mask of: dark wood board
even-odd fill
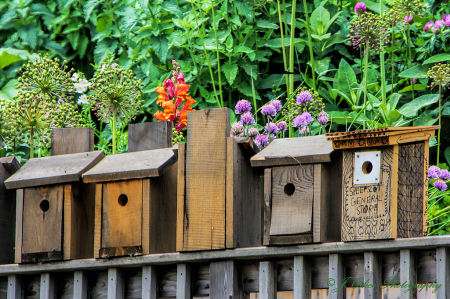
[[[128,152],[133,152],[157,149],[166,148],[172,147],[172,122],[166,121],[162,122],[152,122],[132,124],[128,125]]]
[[[78,127],[74,128],[52,128],[51,133],[51,156],[63,155],[70,154],[88,152],[94,150],[94,129],[87,127]]]
[[[0,163],[0,241],[0,264],[14,263],[15,231],[15,222],[16,198],[14,190],[8,190],[5,188],[4,181],[9,177],[9,173],[4,166],[5,165]]]
[[[103,160],[90,170],[83,174],[83,183],[93,183],[122,180],[137,179],[160,176],[167,168],[176,162],[176,158],[171,148],[161,149],[119,154],[106,156]]]
[[[13,175],[15,172],[21,168],[21,166],[18,160],[13,156],[7,156],[9,157],[4,157],[0,158],[0,164],[2,164],[5,168],[8,171],[9,175]]]
[[[92,152],[54,156],[30,159],[26,164],[6,181],[5,185],[7,189],[15,189],[65,183],[79,181],[82,173],[90,169],[104,157],[104,153],[101,151],[96,151]]]

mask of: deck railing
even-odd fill
[[[311,289],[329,289],[329,298],[345,298],[345,288],[338,288],[345,283],[347,287],[358,286],[364,288],[364,298],[381,298],[382,290],[381,286],[394,283],[404,285],[434,283],[431,287],[437,289],[437,298],[450,298],[450,249],[450,236],[431,237],[376,241],[327,243],[292,246],[245,248],[239,249],[160,254],[142,256],[107,259],[92,259],[34,264],[13,264],[0,266],[0,298],[39,298],[43,299],[64,298],[106,298],[110,299],[133,298],[155,299],[160,298],[175,298],[209,297],[213,299],[248,298],[250,292],[259,292],[259,298],[274,299],[277,295],[277,291],[293,291],[294,299],[311,298]],[[401,292],[401,298],[416,298],[417,291]]]

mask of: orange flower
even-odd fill
[[[158,98],[156,102],[156,103],[160,105],[165,101],[169,100],[167,93],[164,86],[160,86],[156,88],[155,87],[154,91],[159,94]]]

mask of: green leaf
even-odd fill
[[[47,39],[44,43],[44,47],[49,50],[56,53],[62,57],[65,58],[66,56],[66,54],[62,46],[56,42],[49,39]]]
[[[14,79],[10,79],[0,91],[0,99],[11,100],[12,100],[15,95],[17,95],[18,91],[15,87],[15,84],[18,83],[18,80]]]
[[[342,32],[338,31],[329,38],[326,42],[323,47],[323,51],[324,50],[336,44],[345,42],[345,39],[342,38],[341,33]]]
[[[170,13],[174,14],[179,18],[181,18],[183,14],[183,12],[177,4],[169,1],[165,1],[161,4],[161,8],[165,10]]]
[[[89,42],[89,40],[87,36],[83,35],[81,35],[78,42],[78,46],[77,50],[79,55],[80,55],[80,58],[82,58],[85,56],[87,47]]]
[[[323,27],[321,28],[325,27],[330,20],[330,14],[327,9],[326,9],[322,6],[318,6],[312,13],[310,19],[311,29],[316,33],[320,35],[324,34],[323,30],[323,28],[321,33],[319,30],[317,30],[320,26]]]
[[[29,54],[27,51],[8,48],[0,48],[0,69],[2,69],[9,65],[18,61],[24,60],[28,56],[22,55],[24,54],[20,55],[19,54],[18,52],[22,52]]]
[[[12,21],[17,17],[17,14],[15,10],[9,10],[5,12],[0,19],[0,26],[1,26],[6,23],[8,23]]]
[[[239,14],[247,18],[248,19],[252,19],[253,17],[253,11],[252,6],[245,2],[238,1],[234,1],[234,5],[235,5],[237,9]]]
[[[348,125],[352,122],[353,118],[350,116],[348,111],[328,111],[328,113],[332,122],[338,124],[344,124],[342,125],[348,124]]]
[[[399,112],[403,114],[406,117],[415,117],[420,109],[427,106],[431,105],[439,101],[439,95],[435,94],[427,94],[429,95],[424,95],[402,106],[399,110]]]
[[[403,95],[397,94],[399,93],[396,93],[392,94],[389,100],[390,108],[392,110],[396,109],[397,105],[399,101],[402,96]]]
[[[427,111],[423,113],[414,121],[413,125],[416,126],[430,126],[435,124],[438,120],[438,118],[434,118],[432,117],[430,112],[428,111]]]
[[[231,86],[236,78],[238,71],[238,65],[234,63],[235,64],[233,64],[228,61],[222,66],[222,69],[224,72],[228,82]]]
[[[427,64],[431,64],[446,61],[450,61],[450,54],[444,53],[440,54],[438,54],[429,58],[423,62],[423,65]]]
[[[151,39],[152,43],[153,49],[155,52],[155,53],[161,61],[161,62],[165,63],[169,47],[168,46],[168,40],[164,37],[166,36],[157,36],[159,37],[154,37]]]
[[[258,19],[257,24],[258,27],[261,28],[278,29],[279,27],[278,25],[271,22],[265,19]]]
[[[413,84],[415,85],[410,85],[406,87],[399,91],[399,93],[402,93],[407,92],[412,90],[413,86],[415,91],[420,90],[425,90],[427,87],[427,85],[419,84]]]
[[[352,99],[352,90],[355,88],[358,88],[355,72],[347,61],[343,59],[342,58],[339,65],[338,74],[339,85],[338,89],[343,93],[350,99]],[[353,104],[357,104],[356,103],[352,100]]]
[[[178,30],[177,30],[173,32],[172,33],[169,37],[168,35],[168,45],[169,49],[173,47],[174,45],[178,47],[182,45],[187,41],[187,37],[185,36],[185,32]]]
[[[90,15],[95,7],[103,1],[101,0],[90,0],[86,2],[83,8],[83,9],[85,16],[85,21],[86,23],[89,19]]]
[[[241,81],[237,86],[238,90],[243,94],[248,97],[253,97],[252,91],[252,87],[251,86],[248,82],[244,81]],[[255,94],[257,99],[261,100],[261,99],[258,93],[256,91]]]
[[[242,52],[248,54],[254,52],[254,50],[253,50],[248,47],[241,45],[239,45],[234,47],[234,52],[237,53]]]
[[[106,39],[101,40],[103,41],[98,42],[95,48],[94,53],[94,61],[97,66],[100,66],[102,62],[106,57],[108,53],[114,53],[117,48],[118,44],[118,40]]]
[[[322,42],[328,39],[328,37],[329,39],[331,35],[332,34],[328,33],[323,35],[319,35],[311,34],[311,36],[312,38],[317,41]]]
[[[399,77],[406,78],[419,78],[417,79],[424,78],[428,78],[427,73],[429,69],[430,68],[434,65],[430,64],[425,64],[423,65],[417,65],[404,71],[399,74]]]
[[[129,31],[131,31],[136,24],[138,20],[138,18],[136,14],[136,9],[132,7],[128,6],[127,6],[123,12],[117,13],[118,14],[122,16],[122,17],[119,23],[122,36],[126,36],[127,35]]]
[[[283,46],[281,38],[275,38],[270,40],[269,40],[264,43],[263,46],[271,47],[276,48],[280,48]],[[295,38],[294,40],[294,44],[305,44],[308,43],[304,40],[299,38]],[[288,38],[284,38],[284,46],[286,47],[290,46],[290,39]]]
[[[444,152],[444,155],[447,161],[447,164],[450,165],[450,147],[447,147]]]
[[[37,40],[36,27],[34,24],[27,24],[29,25],[19,27],[18,34],[20,38],[24,42],[29,45],[32,49],[36,49],[37,44]]]
[[[329,20],[324,29],[324,33],[327,33],[328,30],[335,21],[337,18],[342,12],[343,11],[340,11],[337,13]],[[339,34],[339,31],[338,32]]]
[[[40,3],[36,3],[31,5],[31,14],[36,15],[46,15],[52,17],[54,17],[54,14],[44,5]]]

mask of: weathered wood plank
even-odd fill
[[[108,299],[123,299],[124,297],[124,283],[121,271],[121,269],[115,268],[109,268],[108,271]]]
[[[94,252],[93,254],[94,258],[99,258],[100,254],[101,245],[101,241],[102,235],[101,237],[102,223],[102,205],[103,189],[103,185],[101,184],[96,184],[95,187],[95,208],[94,235]]]
[[[5,188],[4,181],[10,176],[10,172],[4,167],[7,164],[0,163],[0,241],[0,264],[13,263],[14,261],[14,257],[15,218],[16,203],[14,190],[8,190]]]
[[[128,125],[128,152],[133,152],[157,149],[168,148],[172,147],[172,122],[166,121],[162,122],[151,122],[131,124]]]
[[[436,274],[437,282],[436,280],[437,285],[442,285],[437,291],[437,298],[442,299],[446,299],[450,298],[450,248],[446,247],[439,247],[436,251]]]
[[[17,275],[9,275],[8,278],[7,295],[7,299],[22,299],[22,284],[21,277]]]
[[[210,265],[210,298],[240,298],[243,296],[243,292],[241,286],[238,281],[238,272],[237,265],[235,261],[223,261],[219,262],[211,262]]]
[[[88,277],[86,272],[84,271],[75,271],[74,274],[73,298],[74,299],[85,299],[89,298],[88,295],[89,290],[88,287]]]
[[[51,133],[51,156],[71,154],[87,152],[94,150],[94,129],[87,127],[76,127],[74,128],[52,128]]]
[[[72,222],[74,221],[75,215],[74,198],[73,200],[72,185],[67,183],[63,188],[63,220],[64,218],[63,227],[63,259],[67,260],[71,259],[74,254],[74,250],[73,246],[75,243],[73,239],[75,237],[75,233],[73,230]]]
[[[56,275],[52,274],[55,276],[56,292],[56,298],[61,299],[73,299],[74,291],[74,274],[70,272],[62,272],[64,273],[59,273]]]
[[[40,299],[41,278],[41,275],[39,274],[40,275],[22,276],[23,293],[24,299]]]
[[[156,266],[144,266],[142,269],[142,299],[157,299],[158,297],[157,282],[157,275]]]
[[[187,214],[185,214],[185,183],[186,161],[186,143],[181,143],[183,144],[178,144],[178,148],[177,153],[178,153],[177,170],[177,221],[176,244],[176,251],[182,251],[185,246],[185,242],[186,240],[184,236],[185,232],[185,228],[187,225]]]
[[[157,271],[158,284],[157,286],[158,298],[167,298],[176,297],[177,287],[177,268],[176,264],[160,266],[158,266]]]
[[[346,287],[341,288],[344,282],[345,275],[344,258],[342,254],[329,254],[329,275],[330,279],[333,279],[333,286],[329,286],[329,299],[341,299],[345,298]]]
[[[43,299],[56,299],[56,287],[55,280],[54,276],[49,273],[43,273],[41,274],[40,293],[40,298]]]
[[[124,279],[125,291],[125,299],[141,299],[142,297],[142,267],[138,267],[140,268],[132,268],[122,269],[122,274]]]
[[[270,243],[271,220],[272,195],[272,169],[267,167],[264,171],[264,202],[263,211],[264,215],[263,232],[263,245],[269,245]]]
[[[94,167],[83,174],[83,183],[93,183],[122,180],[138,179],[161,176],[165,170],[176,162],[176,158],[171,148],[161,149],[112,155],[107,156]]]
[[[90,297],[93,299],[107,299],[108,297],[108,270],[104,270],[100,271],[92,272],[90,276],[92,280],[92,283],[90,283]]]
[[[0,299],[8,299],[8,294],[7,296],[8,288],[8,278],[6,277],[1,277],[0,280]]]
[[[364,281],[369,281],[369,284],[375,287],[364,287],[364,298],[369,299],[382,299],[382,266],[381,255],[380,253],[371,251],[372,252],[364,252]]]
[[[23,232],[23,212],[24,190],[19,188],[16,192],[16,224],[15,245],[15,262],[17,263],[21,263],[22,261],[22,248],[23,238],[22,240]]]
[[[177,276],[176,297],[178,299],[190,299],[192,298],[192,294],[191,269],[190,264],[186,264],[184,263],[182,264],[177,264]]]
[[[210,292],[210,263],[203,263],[197,264],[191,264],[192,288],[193,286],[192,293],[193,297],[202,297],[209,296]]]
[[[150,254],[150,220],[151,222],[150,216],[151,188],[151,184],[150,179],[143,179],[142,182],[142,254]]]
[[[28,162],[6,181],[5,185],[7,189],[14,189],[38,186],[42,186],[52,184],[58,184],[79,181],[82,173],[86,172],[96,164],[104,157],[104,153],[99,151],[92,152],[36,158],[28,160]]]
[[[18,160],[13,156],[7,156],[9,157],[4,157],[0,158],[0,162],[9,174],[9,175],[13,175],[15,172],[21,168],[21,166]]]
[[[408,249],[402,249],[400,252],[400,284],[406,283],[407,284],[413,284],[413,285],[417,283],[417,275],[416,262],[415,251]],[[417,299],[417,291],[414,289],[408,292],[402,291],[401,294],[401,299]]]
[[[315,136],[300,138],[290,138],[276,139],[263,150],[251,158],[251,165],[254,167],[262,167],[286,165],[294,165],[312,163],[317,163],[330,162],[331,160],[330,156],[333,151],[332,143],[331,141],[327,141],[324,135]]]
[[[304,299],[311,298],[312,281],[311,272],[311,265],[309,257],[305,256],[295,256],[294,259],[294,299]]]
[[[269,262],[263,261],[265,262],[260,262],[259,269],[259,295],[261,299],[277,299],[277,275],[276,266],[274,262]]]
[[[243,151],[245,156],[249,158],[256,154],[260,151],[258,147],[256,145],[251,137],[233,137],[236,142],[237,142],[239,146]]]

